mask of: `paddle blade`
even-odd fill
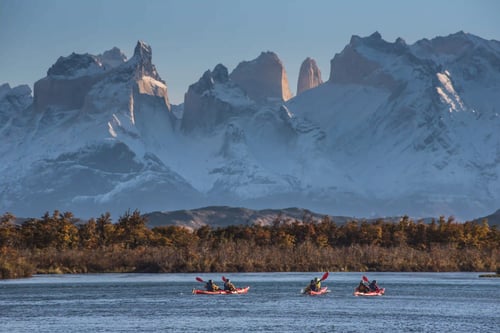
[[[196,279],[199,283],[200,282],[204,283],[205,282],[202,278],[198,277],[196,277]]]
[[[363,281],[368,282],[369,282],[369,279],[365,276],[363,275],[362,277]]]
[[[321,280],[322,281],[326,280],[328,278],[329,274],[329,272],[325,272],[322,277]]]
[[[225,276],[222,276],[222,281],[225,282],[226,282],[227,278],[226,280]]]

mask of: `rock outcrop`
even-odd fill
[[[60,57],[54,65],[50,67],[45,78],[34,83],[34,108],[38,111],[43,111],[49,106],[53,106],[65,109],[80,109],[84,104],[85,97],[93,85],[103,77],[105,70],[99,60],[95,56],[88,54],[77,54],[73,53],[66,57]]]
[[[231,80],[243,88],[250,98],[256,101],[263,102],[272,100],[285,101],[289,100],[292,96],[289,85],[285,69],[281,61],[275,53],[269,52],[263,52],[255,59],[251,61],[243,61],[234,69],[230,75]]]
[[[32,102],[31,90],[28,85],[20,85],[12,89],[8,83],[0,85],[0,115],[4,114],[6,116],[14,116],[16,112],[20,112],[24,110],[30,106]]]
[[[138,41],[134,51],[134,56],[130,60],[130,65],[135,67],[136,78],[140,78],[144,76],[147,76],[164,83],[164,82],[159,75],[156,68],[152,62],[152,50],[150,46],[142,41]]]
[[[207,70],[199,80],[190,86],[184,100],[184,111],[181,126],[183,130],[188,132],[196,129],[200,129],[204,131],[211,131],[218,125],[223,124],[227,118],[233,116],[253,103],[245,94],[245,92],[229,78],[228,71],[226,67],[219,63],[212,71]]]
[[[100,62],[101,62],[105,69],[108,69],[117,67],[127,61],[127,57],[126,56],[119,48],[115,47],[113,47],[113,48],[107,51],[106,51],[101,55],[97,56]]]
[[[300,68],[297,86],[297,95],[309,89],[314,88],[323,83],[321,76],[321,73],[314,59],[307,57],[303,62]]]
[[[365,38],[361,38],[353,35],[350,42],[341,53],[335,55],[331,62],[329,82],[344,84],[356,84],[381,88],[383,87],[389,90],[394,90],[398,85],[397,79],[394,78],[391,71],[384,68],[384,62],[374,58],[369,57],[361,51],[367,48],[380,53],[382,57],[389,53],[399,52],[399,54],[404,54],[403,50],[406,46],[402,42],[391,43],[384,41],[379,33],[375,33]],[[409,50],[405,53],[409,54]]]
[[[152,52],[151,47],[142,41],[138,41],[132,58],[126,62],[126,57],[118,48],[114,48],[100,55],[80,54],[73,53],[66,57],[60,57],[54,65],[47,71],[47,76],[34,84],[34,109],[40,112],[46,110],[48,106],[66,110],[82,109],[86,112],[95,112],[96,106],[92,100],[97,96],[102,95],[101,90],[110,83],[136,83],[128,89],[143,95],[159,96],[170,109],[166,84],[161,78],[152,62]],[[96,93],[96,85],[101,82],[103,87],[99,86]]]

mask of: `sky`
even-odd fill
[[[187,88],[199,79],[205,71],[222,62],[230,72],[242,61],[254,60],[263,51],[274,51],[284,64],[291,90],[295,93],[301,62],[308,57],[315,59],[322,73],[323,81],[329,80],[330,60],[348,44],[352,34],[364,37],[378,31],[384,40],[392,42],[401,36],[409,45],[423,38],[430,39],[463,31],[487,39],[500,40],[500,0],[421,0],[417,1],[379,0],[352,0],[348,1],[322,0],[147,0],[139,1],[119,0],[0,0],[0,85],[7,82],[12,87],[22,84],[31,85],[46,76],[47,71],[60,57],[75,53],[88,53],[97,55],[116,46],[130,58],[138,39],[152,46],[154,64],[168,87],[169,100],[174,104],[182,103]]]

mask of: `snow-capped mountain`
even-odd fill
[[[140,41],[129,61],[117,47],[100,55],[76,54],[59,58],[44,78],[34,84],[33,99],[28,87],[0,86],[0,154],[0,208],[20,216],[38,216],[49,209],[69,210],[82,217],[98,215],[106,211],[120,215],[128,209],[153,210],[172,210],[210,205],[245,206],[251,208],[279,208],[297,206],[335,215],[380,216],[408,214],[414,216],[454,215],[466,219],[485,215],[498,209],[500,196],[500,43],[461,32],[453,35],[407,44],[400,38],[393,43],[384,41],[379,33],[363,38],[354,35],[344,50],[332,57],[329,80],[322,83],[319,69],[313,59],[306,59],[301,70],[301,92],[292,98],[284,65],[274,52],[263,52],[254,60],[241,62],[231,73],[222,63],[204,73],[198,81],[189,87],[182,105],[170,105],[166,86],[153,65],[151,47]]]
[[[439,39],[427,42],[421,41],[409,47],[401,38],[392,43],[385,41],[377,33],[365,38],[353,37],[344,50],[332,59],[330,77],[327,83],[300,95],[288,105],[293,113],[323,126],[335,160],[356,183],[352,191],[363,194],[370,201],[378,201],[378,205],[371,205],[373,212],[392,214],[402,209],[420,215],[451,214],[470,217],[480,211],[494,211],[500,200],[500,130],[500,95],[500,54],[495,41],[489,42],[468,34],[460,33],[443,38],[453,43],[471,44],[452,56],[443,51],[445,42]],[[475,82],[465,79],[470,70],[484,74],[483,78],[476,75]],[[471,69],[472,62],[477,68]]]
[[[151,47],[139,41],[131,60],[119,62],[117,57],[108,57],[107,62],[100,61],[105,57],[72,54],[68,57],[62,57],[50,68],[46,77],[34,84],[34,103],[26,109],[2,109],[12,120],[10,126],[2,128],[2,161],[0,173],[2,188],[0,199],[2,209],[13,212],[19,216],[38,216],[41,212],[54,209],[69,210],[80,216],[94,216],[107,211],[118,214],[128,207],[147,210],[169,205],[182,204],[187,199],[196,199],[200,193],[155,155],[155,150],[168,151],[165,147],[172,145],[176,119],[170,111],[166,85],[160,78],[151,62]],[[11,135],[14,130],[17,135]]]

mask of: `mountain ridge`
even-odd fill
[[[144,42],[137,42],[133,57],[127,60],[121,51],[114,48],[98,56],[74,54],[59,58],[44,78],[36,82],[32,102],[25,88],[0,85],[0,116],[4,124],[0,129],[2,155],[0,207],[20,215],[32,215],[41,210],[70,210],[83,216],[104,211],[120,213],[130,208],[150,211],[220,205],[243,206],[256,209],[296,206],[344,216],[452,215],[467,219],[495,210],[500,199],[500,117],[500,55],[499,43],[461,32],[408,45],[401,38],[387,43],[377,32],[367,37],[353,36],[347,46],[332,58],[329,80],[322,83],[311,61],[310,87],[292,98],[283,62],[272,52],[263,52],[254,60],[242,62],[231,72],[220,63],[189,87],[183,106],[170,106],[167,84],[159,75],[152,61],[152,48]]]
[[[148,227],[152,228],[162,226],[182,226],[193,230],[204,226],[208,226],[212,228],[222,228],[230,226],[249,225],[257,225],[268,226],[278,223],[310,222],[318,223],[323,220],[332,221],[337,224],[342,225],[348,222],[369,223],[374,223],[379,220],[387,222],[398,223],[404,216],[383,216],[367,218],[365,217],[343,216],[334,216],[327,214],[323,214],[306,209],[297,207],[291,207],[279,209],[250,209],[241,207],[219,206],[209,206],[189,210],[159,211],[144,213],[143,216],[148,220]],[[500,209],[494,213],[487,216],[471,220],[474,223],[481,223],[486,219],[491,227],[500,225]],[[416,223],[430,223],[439,219],[439,217],[425,217],[415,218],[409,217]]]

